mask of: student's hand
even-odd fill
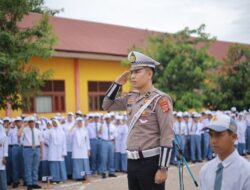
[[[5,158],[3,158],[2,163],[3,165],[7,165],[7,159]]]
[[[130,71],[126,71],[124,72],[118,77],[116,77],[118,78],[114,81],[120,85],[124,85],[127,81],[130,73]]]
[[[155,183],[158,184],[164,183],[167,179],[167,175],[168,177],[167,172],[166,170],[159,170],[161,169],[157,170],[157,171],[155,175]]]
[[[88,149],[88,155],[90,158],[91,153],[90,149],[89,151]]]

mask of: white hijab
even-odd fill
[[[76,139],[78,146],[82,146],[85,142],[86,136],[86,132],[85,128],[84,123],[83,121],[77,121],[76,124],[77,125],[77,122],[82,122],[82,126],[83,125],[80,129],[78,126],[76,126],[75,135],[76,133]]]
[[[64,133],[61,126],[60,122],[57,120],[52,120],[56,123],[57,127],[54,127],[54,125],[51,129],[51,133],[53,141],[55,145],[61,145],[63,144],[63,140],[65,140],[64,137]]]

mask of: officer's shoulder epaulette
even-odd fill
[[[160,99],[166,97],[168,98],[171,103],[172,103],[172,98],[166,93],[160,90],[156,89],[155,88],[155,93],[159,94],[159,95],[162,97],[158,99]]]

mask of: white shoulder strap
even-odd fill
[[[129,134],[137,121],[142,113],[150,104],[153,100],[160,96],[158,93],[157,95],[156,95],[148,101],[136,112],[131,121],[128,128],[128,134]]]

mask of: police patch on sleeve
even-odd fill
[[[161,100],[158,101],[159,106],[160,105],[162,112],[168,112],[170,110],[169,101],[167,97],[163,97],[159,99]]]

